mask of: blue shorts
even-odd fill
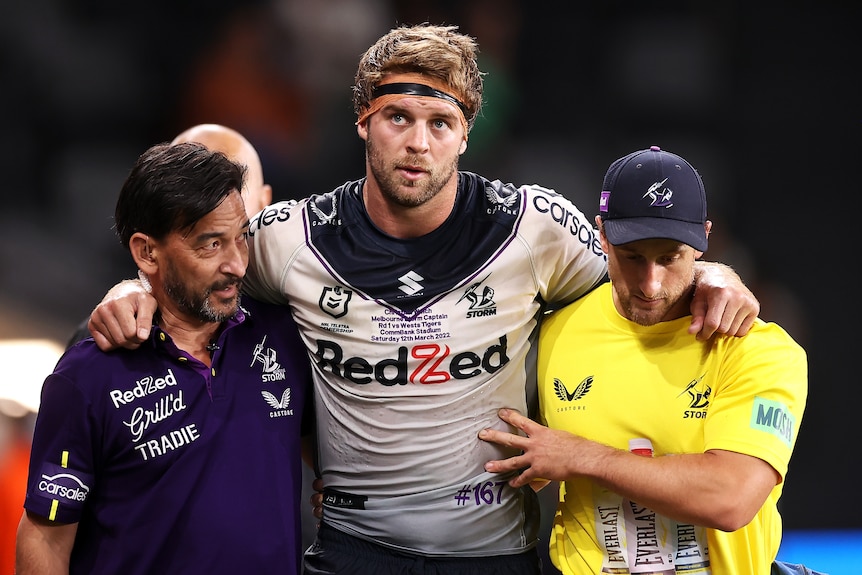
[[[304,554],[304,575],[516,575],[542,575],[541,561],[535,548],[522,554],[484,557],[429,557],[402,552],[346,534],[321,522],[315,541]]]

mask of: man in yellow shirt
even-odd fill
[[[718,336],[702,342],[688,334],[694,263],[706,250],[712,223],[706,219],[706,198],[701,176],[685,159],[655,147],[629,154],[613,163],[605,176],[597,223],[603,250],[607,253],[609,282],[547,318],[542,328],[538,354],[539,400],[543,427],[513,410],[501,410],[500,417],[524,433],[517,435],[487,428],[479,437],[521,450],[523,455],[487,463],[486,471],[503,473],[516,469],[524,470],[511,484],[518,487],[539,479],[562,482],[550,545],[551,561],[565,574],[611,573],[768,574],[779,548],[782,528],[777,505],[807,399],[807,360],[805,352],[780,326],[758,319],[746,338]]]

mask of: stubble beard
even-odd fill
[[[239,290],[243,281],[238,278],[229,278],[221,282],[212,285],[201,293],[195,293],[179,280],[179,275],[173,267],[169,266],[167,276],[164,283],[165,292],[177,306],[182,311],[203,322],[214,323],[222,323],[237,313],[239,302]],[[236,285],[238,290],[236,295],[229,298],[222,298],[212,295],[214,291],[226,288],[232,285]],[[213,299],[217,300],[218,310],[213,304]]]
[[[655,296],[663,302],[662,306],[658,309],[646,310],[637,307],[636,300],[629,291],[623,291],[618,288],[620,284],[616,284],[617,296],[625,315],[630,321],[643,326],[651,326],[674,318],[678,315],[675,311],[680,303],[686,301],[686,289],[677,290],[677,286],[671,285]],[[693,290],[693,278],[689,288]]]
[[[662,321],[668,311],[666,306],[659,310],[645,311],[635,308],[632,304],[632,298],[623,300],[623,307],[628,318],[633,322],[642,326],[652,326]]]
[[[371,172],[378,184],[382,195],[389,201],[403,207],[415,207],[423,205],[438,195],[457,170],[458,164],[457,154],[448,164],[437,170],[429,166],[417,156],[408,156],[387,162],[376,147],[369,134],[366,144],[366,151]],[[410,180],[397,175],[397,169],[407,166],[419,167],[425,170],[426,177],[420,181]],[[403,187],[409,187],[411,191],[405,191]]]

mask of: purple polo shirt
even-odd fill
[[[240,311],[226,325],[219,338],[211,369],[177,349],[168,335],[155,327],[149,340],[138,349],[101,353],[89,337],[68,350],[45,382],[34,436],[25,506],[26,510],[62,523],[79,523],[69,571],[73,574],[299,574],[301,561],[301,478],[300,439],[303,416],[312,397],[309,360],[287,307],[272,306],[245,297]]]

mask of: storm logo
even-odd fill
[[[466,299],[470,305],[466,318],[496,315],[496,304],[493,299],[494,293],[494,289],[489,286],[484,286],[480,292],[479,290],[490,275],[490,273],[481,280],[470,285],[456,303]]]
[[[276,361],[276,351],[272,348],[264,348],[264,346],[267,336],[264,336],[260,343],[255,346],[250,367],[259,362],[263,365],[262,381],[267,382],[287,379],[285,369]]]
[[[706,409],[709,405],[709,399],[712,391],[710,386],[701,383],[705,375],[705,374],[691,381],[686,387],[677,397],[678,397],[687,392],[690,397],[689,407],[692,409]]]
[[[671,200],[673,193],[670,189],[666,187],[659,192],[659,189],[663,187],[668,178],[666,178],[660,182],[656,182],[649,187],[647,191],[642,197],[650,199],[650,207],[660,207],[669,208],[673,206],[673,202]]]

